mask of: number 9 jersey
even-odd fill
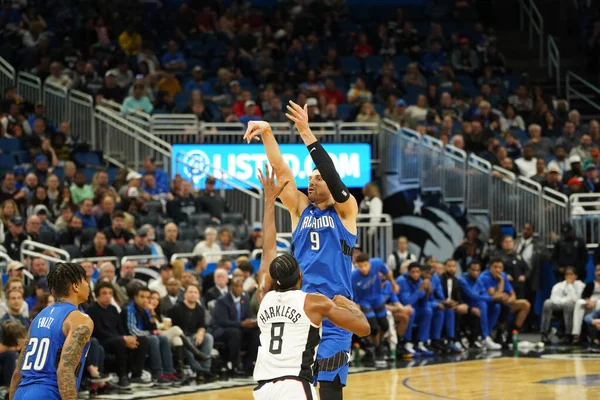
[[[79,310],[72,303],[56,303],[42,310],[34,319],[31,324],[29,340],[21,369],[21,379],[15,394],[15,399],[60,399],[60,395],[58,390],[57,369],[64,343],[66,338],[63,332],[63,322],[71,312]],[[75,370],[77,389],[80,385],[82,374],[90,344],[89,341],[84,347],[80,361]]]
[[[308,293],[320,293],[332,299],[336,294],[340,294],[352,300],[352,285],[351,281],[352,263],[352,252],[356,242],[356,236],[347,231],[333,206],[321,211],[311,203],[302,213],[298,225],[292,235],[293,243],[293,255],[298,261],[303,274],[303,281],[302,290]]]

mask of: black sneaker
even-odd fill
[[[132,377],[130,380],[131,387],[134,388],[145,388],[153,386],[153,384],[154,383],[145,381],[140,377]]]
[[[117,385],[116,386],[121,389],[130,389],[131,387],[131,385],[128,377],[127,376],[124,376],[120,377]]]
[[[543,332],[545,333],[542,333],[541,338],[542,342],[546,345],[551,345],[552,343],[552,341],[547,332]]]

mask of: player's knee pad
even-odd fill
[[[386,317],[378,317],[377,320],[378,325],[382,332],[386,333],[389,329],[389,323]]]
[[[379,327],[378,320],[374,315],[373,317],[367,318],[367,320],[369,323],[371,330],[370,336],[377,336],[379,332]]]
[[[321,381],[319,388],[319,396],[321,400],[343,400],[343,385],[341,384],[339,376],[337,376],[333,382],[327,382]]]

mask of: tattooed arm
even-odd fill
[[[21,379],[21,370],[23,362],[27,349],[29,341],[29,330],[28,332],[16,363],[16,366],[12,376],[10,385],[9,394],[9,400],[13,400],[14,395],[19,383]]]
[[[63,327],[66,339],[63,346],[60,359],[57,370],[58,389],[62,400],[77,400],[76,376],[75,373],[81,358],[84,347],[90,339],[93,328],[93,321],[87,316],[78,311],[73,311],[65,320]]]

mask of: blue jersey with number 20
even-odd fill
[[[352,265],[352,250],[356,242],[356,236],[347,231],[333,206],[321,211],[311,203],[302,213],[298,225],[292,235],[293,243],[293,255],[298,261],[303,274],[303,283],[302,290],[309,293],[320,293],[332,299],[336,294],[340,294],[352,300],[352,285],[351,281]]]
[[[32,322],[30,329],[30,336],[21,370],[21,380],[18,387],[24,389],[32,385],[44,386],[45,391],[39,398],[61,399],[58,390],[57,369],[62,349],[66,338],[63,332],[63,322],[71,312],[79,310],[72,303],[55,303],[41,311]],[[75,372],[77,388],[78,390],[90,343],[88,342],[84,347],[80,361]],[[19,390],[14,399],[18,399]]]

